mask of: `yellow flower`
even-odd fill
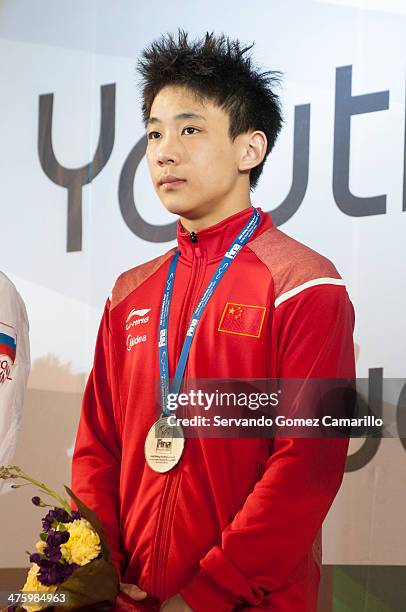
[[[82,518],[69,523],[64,524],[66,530],[70,533],[70,537],[68,541],[61,545],[62,558],[69,563],[76,563],[81,566],[85,565],[100,555],[101,549],[100,539],[90,523],[86,519]]]
[[[21,591],[30,592],[38,592],[42,593],[47,592],[52,592],[57,589],[57,585],[44,585],[38,580],[37,575],[40,568],[37,564],[33,563],[28,573],[26,581]],[[42,605],[32,605],[32,606],[24,604],[24,608],[29,612],[36,612],[44,608],[50,604],[45,603]]]
[[[38,553],[42,554],[44,553],[44,549],[47,545],[47,543],[45,541],[41,540],[36,543],[35,547]]]

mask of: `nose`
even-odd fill
[[[176,142],[176,138],[171,138],[167,135],[163,138],[161,138],[159,143],[157,144],[155,152],[156,152],[156,160],[159,165],[163,165],[169,162],[171,163],[178,164],[180,159],[180,153],[178,143]]]

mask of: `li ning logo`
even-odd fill
[[[126,320],[126,324],[125,326],[127,331],[132,328],[139,325],[149,323],[149,316],[145,316],[152,310],[149,308],[147,309],[137,309],[139,310],[134,309],[130,312]]]

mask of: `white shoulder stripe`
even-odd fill
[[[345,286],[343,279],[325,277],[323,278],[317,278],[306,282],[282,294],[276,299],[274,303],[274,307],[277,308],[280,304],[299,293],[308,288],[319,285],[326,284]]]

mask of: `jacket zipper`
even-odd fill
[[[179,482],[181,474],[181,463],[176,466],[167,474],[161,501],[155,538],[154,545],[152,564],[151,586],[150,590],[160,600],[164,592],[164,578],[165,580],[164,566],[167,558],[170,532]],[[187,315],[186,322],[187,326],[191,316],[191,310],[194,306],[197,290],[200,284],[200,279],[202,264],[201,250],[198,245],[198,237],[194,232],[190,232],[190,239],[194,245],[194,253],[196,264],[196,270],[193,275],[193,281],[194,287],[191,292],[189,301],[186,311]],[[180,346],[178,352],[180,353],[182,346]]]

